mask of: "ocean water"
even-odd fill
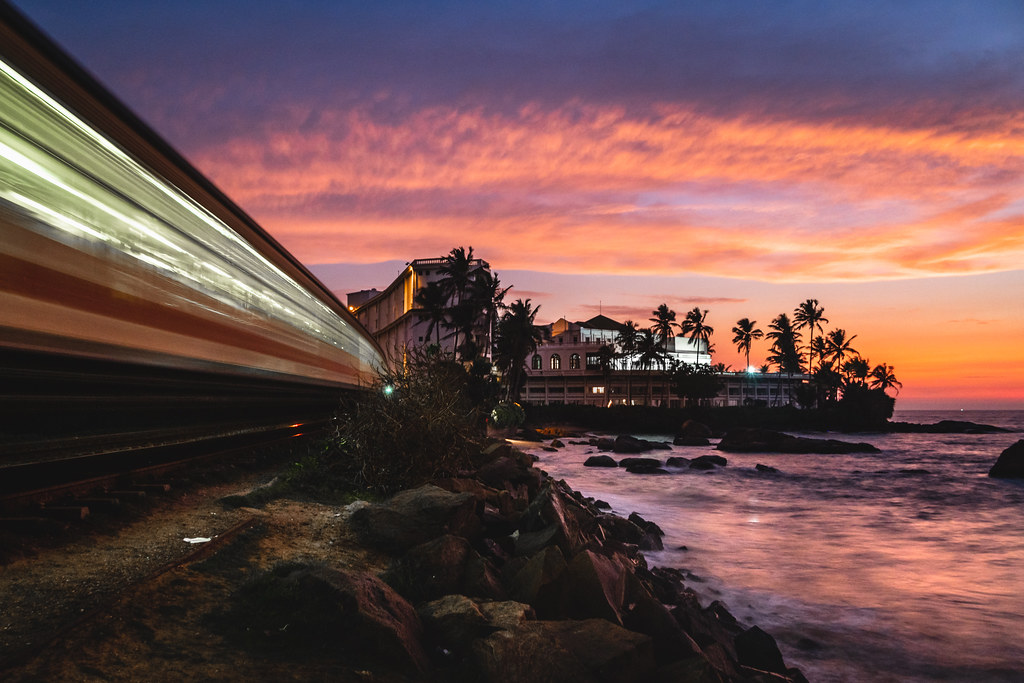
[[[757,624],[775,637],[788,663],[801,669],[811,681],[1024,681],[1024,481],[992,480],[986,473],[1003,450],[1024,436],[1024,411],[896,412],[894,420],[924,423],[955,419],[1002,426],[1016,433],[988,434],[926,434],[826,435],[830,438],[873,443],[881,453],[836,455],[728,454],[728,466],[708,472],[681,470],[662,476],[628,474],[624,469],[582,467],[593,446],[570,445],[554,454],[523,442],[518,445],[540,457],[538,466],[585,494],[607,501],[618,514],[637,512],[666,531],[664,552],[645,552],[649,564],[676,567],[689,572],[688,586],[697,591],[704,604],[720,599],[746,625]],[[652,457],[685,456],[719,453],[712,447],[673,447],[673,452],[655,451]],[[769,475],[754,470],[759,462],[780,470]],[[636,435],[651,439],[671,440],[663,435]]]

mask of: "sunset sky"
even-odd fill
[[[1024,3],[1019,1],[825,2],[340,2],[18,0],[14,3],[338,293],[388,284],[408,260],[444,255],[455,245],[471,246],[519,296],[542,306],[538,320],[585,319],[597,313],[645,322],[662,301],[682,315],[694,306],[709,309],[717,360],[741,368],[730,330],[740,317],[755,319],[761,327],[807,298],[818,298],[832,324],[858,336],[853,345],[874,364],[888,362],[904,385],[897,408],[1024,408]],[[765,344],[751,354],[760,363]]]

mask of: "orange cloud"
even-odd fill
[[[236,137],[199,153],[198,164],[303,260],[315,262],[366,262],[395,256],[444,253],[454,244],[470,244],[507,267],[579,273],[677,274],[683,272],[792,281],[866,280],[999,271],[1019,268],[1024,248],[1024,164],[1024,113],[992,122],[984,129],[961,131],[763,121],[751,117],[713,118],[664,104],[643,119],[618,108],[574,104],[555,111],[528,104],[511,117],[473,108],[433,107],[394,123],[375,120],[369,107],[320,113],[317,130],[307,133],[297,124],[310,114],[300,110],[268,127],[261,138]]]

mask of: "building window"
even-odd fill
[[[569,369],[579,369],[580,365],[581,359],[579,354],[574,353],[570,355],[569,362]]]
[[[561,366],[561,357],[557,354],[553,354],[550,359],[550,370],[560,370]]]
[[[601,359],[600,354],[596,353],[587,353],[586,363],[588,369],[600,369],[601,365]]]
[[[542,370],[542,359],[539,354],[535,354],[532,358],[532,364],[531,366],[533,370]]]
[[[592,394],[604,394],[605,392],[605,387],[603,386],[592,386],[591,389]]]

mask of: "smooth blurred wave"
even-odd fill
[[[690,585],[707,602],[720,599],[747,625],[757,624],[775,635],[789,663],[800,667],[811,681],[1024,681],[1024,643],[1018,633],[1024,621],[1024,481],[991,480],[986,474],[1001,452],[1024,436],[1024,411],[901,411],[893,420],[922,423],[959,420],[995,425],[1016,431],[994,434],[827,434],[829,438],[873,443],[881,453],[833,455],[727,454],[729,465],[709,472],[679,470],[668,476],[634,475],[620,469],[586,468],[581,465],[593,447],[573,443],[556,453],[534,449],[544,470],[587,495],[608,501],[618,513],[638,512],[666,530],[664,552],[646,553],[649,563],[686,569],[691,575]],[[656,451],[653,457],[692,456],[713,452],[713,446]],[[779,469],[775,474],[755,471],[758,462]],[[665,440],[666,436],[636,435]]]

